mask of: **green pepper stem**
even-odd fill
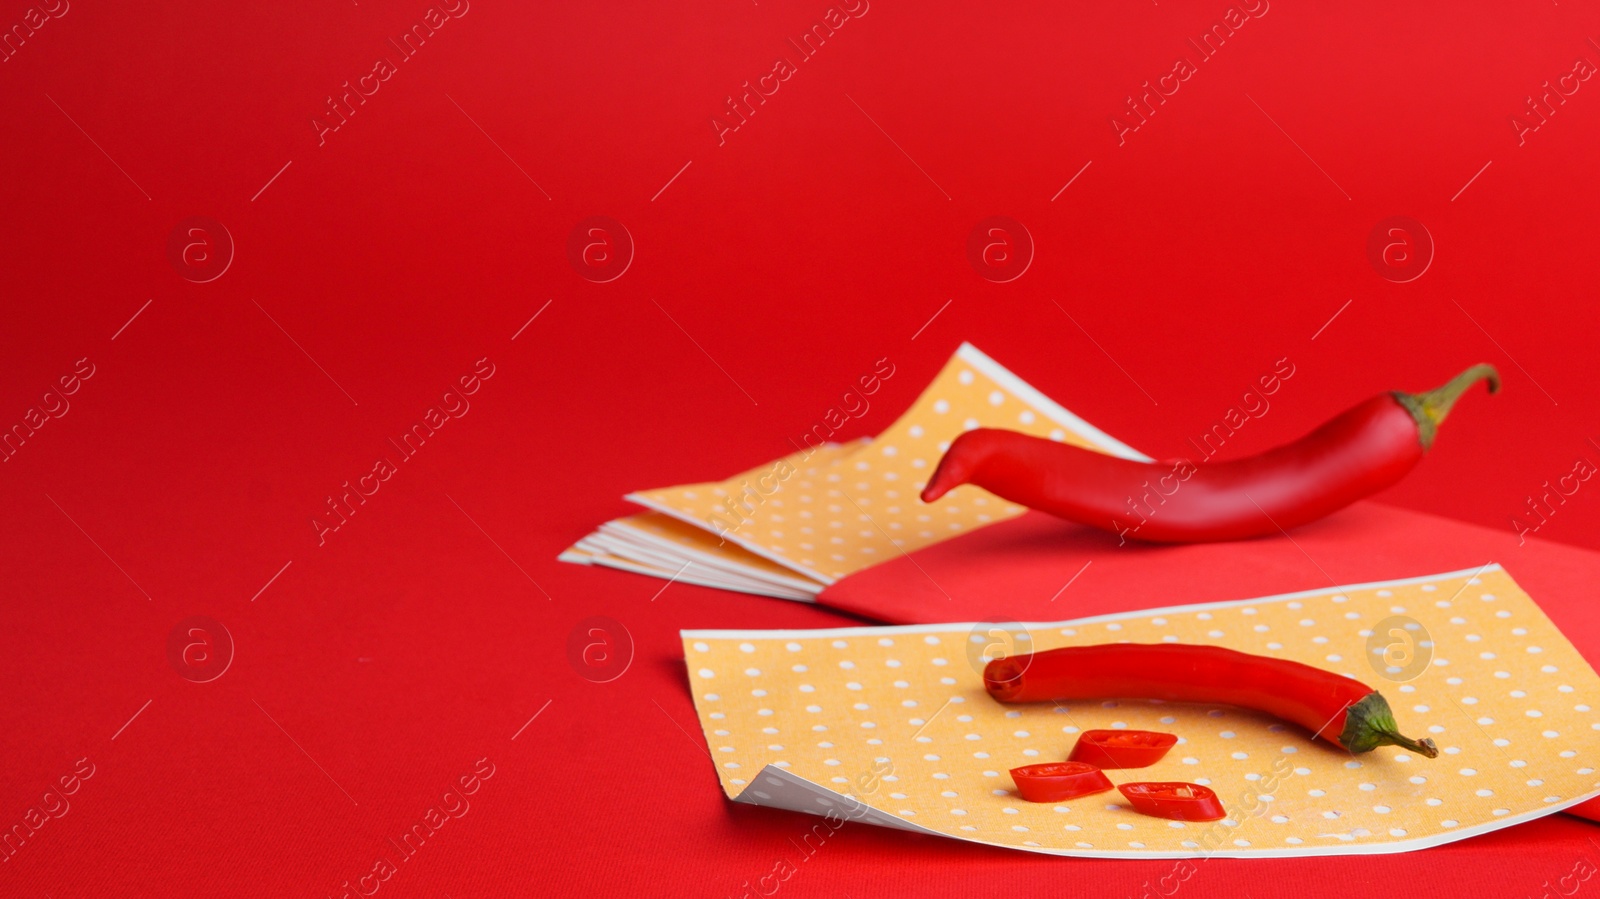
[[[1445,420],[1455,403],[1464,392],[1479,380],[1487,380],[1489,394],[1499,392],[1500,378],[1497,370],[1490,364],[1478,364],[1469,368],[1438,388],[1417,394],[1394,392],[1394,397],[1415,419],[1424,450],[1430,449],[1440,424]]]
[[[1396,745],[1429,758],[1438,757],[1437,747],[1431,739],[1415,740],[1400,733],[1389,705],[1380,693],[1373,692],[1347,708],[1345,726],[1340,736],[1340,743],[1353,753],[1362,753],[1370,751],[1381,745]]]

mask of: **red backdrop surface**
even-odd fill
[[[879,357],[899,368],[847,437],[884,427],[965,338],[1103,429],[1156,456],[1173,455],[1238,405],[1253,379],[1287,357],[1298,372],[1225,446],[1229,456],[1269,447],[1377,390],[1429,388],[1477,360],[1501,367],[1504,395],[1462,404],[1421,468],[1379,500],[1501,529],[1539,524],[1525,503],[1583,459],[1598,460],[1593,263],[1600,105],[1600,13],[1586,3],[1271,5],[898,3],[789,0],[610,6],[408,2],[118,5],[6,0],[0,83],[4,301],[0,308],[0,423],[13,437],[1,462],[0,827],[17,825],[81,758],[94,772],[0,867],[3,895],[341,895],[482,758],[493,776],[381,889],[396,896],[665,892],[735,896],[770,872],[809,820],[724,802],[692,719],[676,633],[679,627],[816,627],[851,620],[824,610],[556,563],[555,555],[645,487],[718,477],[780,455]],[[1364,860],[1210,861],[1182,889],[1197,897],[1391,890],[1538,892],[1591,851],[1589,824],[1561,817],[1413,855]],[[1039,891],[1078,881],[1137,896],[1172,864],[1052,860],[861,827],[843,831],[781,887],[786,895]],[[624,623],[637,649],[624,677],[596,685],[568,661],[568,634],[591,614]],[[168,636],[193,614],[219,621],[234,641],[230,668],[206,684],[179,677]],[[965,249],[976,223],[997,214],[1022,223],[1035,249],[1023,276],[988,281]],[[485,371],[469,405],[381,481],[359,479],[481,359]],[[593,215],[620,221],[635,245],[627,271],[607,283],[567,253],[574,226]],[[1600,547],[1600,486],[1588,484],[1547,512],[1534,539]],[[336,532],[312,526],[346,482],[382,485]],[[1422,236],[1415,223],[1368,248],[1374,227],[1396,215],[1421,223],[1434,246],[1421,277],[1397,282]],[[44,395],[77,367],[90,372],[69,396]],[[820,23],[829,36],[805,54],[801,38]]]

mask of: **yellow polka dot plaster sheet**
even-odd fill
[[[1475,570],[1242,601],[1177,607],[1055,623],[929,625],[801,631],[684,631],[681,636],[695,705],[724,793],[737,801],[847,817],[974,842],[1050,854],[1103,857],[1271,857],[1401,852],[1445,843],[1556,812],[1600,792],[1600,679],[1527,594],[1496,564]],[[987,696],[979,673],[991,654],[1109,642],[1209,644],[1309,664],[1355,677],[1386,696],[1403,733],[1435,740],[1441,753],[1433,760],[1389,746],[1355,757],[1288,723],[1235,707],[1163,703],[1136,699],[1003,705]],[[1135,813],[1116,790],[1060,803],[1034,804],[1018,797],[1009,768],[1067,758],[1080,732],[1096,728],[1161,730],[1179,736],[1179,744],[1151,768],[1107,771],[1112,782],[1189,781],[1213,788],[1229,813],[1220,823],[1174,822]]]
[[[689,519],[656,511],[649,511],[609,521],[560,555],[563,561],[612,567],[669,580],[809,602],[824,588],[821,583],[720,537]],[[853,453],[869,442],[866,438],[846,444],[826,443],[733,476],[731,484],[758,478],[778,466],[792,467],[808,460],[818,464]],[[725,482],[709,482],[672,488],[687,499],[722,488]]]
[[[868,567],[1027,511],[972,485],[958,487],[937,505],[922,504],[918,496],[949,443],[963,431],[981,427],[1006,428],[1132,459],[1148,458],[1077,417],[972,346],[964,343],[906,413],[875,438],[850,444],[847,451],[805,450],[765,467],[719,482],[647,490],[629,494],[628,499],[692,524],[824,585]]]

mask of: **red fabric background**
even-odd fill
[[[40,24],[0,65],[0,216],[0,426],[11,428],[82,357],[96,372],[1,468],[0,826],[11,827],[82,757],[96,766],[69,803],[0,867],[0,895],[338,895],[482,757],[496,766],[464,817],[447,825],[381,887],[394,896],[658,892],[733,896],[771,870],[807,821],[722,800],[692,721],[676,634],[680,627],[816,627],[850,620],[824,610],[557,564],[554,555],[601,520],[626,511],[625,490],[716,477],[782,454],[879,357],[899,368],[846,437],[883,427],[965,338],[1107,431],[1158,457],[1178,453],[1281,357],[1298,372],[1225,451],[1260,450],[1381,389],[1429,387],[1479,359],[1502,367],[1505,395],[1468,398],[1418,472],[1381,500],[1505,530],[1528,496],[1588,454],[1600,400],[1592,385],[1596,105],[1590,80],[1520,146],[1508,118],[1582,56],[1599,63],[1600,14],[1581,4],[1272,6],[1247,24],[1121,147],[1107,120],[1229,6],[871,3],[719,146],[709,118],[826,13],[827,3],[774,0],[590,8],[474,2],[403,63],[387,40],[425,18],[426,2],[72,5],[42,23],[28,0],[6,0],[0,25]],[[1208,862],[1182,889],[1194,897],[1412,891],[1534,893],[1596,851],[1581,821],[1552,819],[1418,855],[1358,861]],[[1134,896],[1171,866],[1041,859],[859,827],[842,833],[780,888],[788,895],[1030,891],[1075,882]],[[310,518],[485,356],[497,367],[470,403],[320,547]],[[1403,285],[1378,277],[1365,253],[1369,231],[1394,214],[1424,221],[1439,249],[1426,275]],[[1025,276],[1004,285],[979,278],[964,249],[975,223],[997,213],[1025,223],[1038,249]],[[623,221],[639,248],[628,272],[606,285],[582,279],[565,257],[573,225],[594,214]],[[237,645],[231,668],[206,685],[179,678],[165,648],[175,624],[197,613],[223,622]],[[628,673],[608,685],[585,681],[566,657],[569,632],[597,613],[624,623],[637,647]],[[209,284],[184,280],[166,255],[173,226],[197,214],[223,222],[238,246],[230,269]],[[383,55],[397,70],[320,147],[311,120]],[[1538,537],[1600,547],[1600,506],[1585,487],[1552,515]],[[1536,572],[1511,568],[1538,595]]]

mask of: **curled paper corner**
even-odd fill
[[[826,818],[835,830],[844,823],[854,821],[934,836],[944,836],[937,832],[878,810],[851,795],[839,793],[773,765],[769,765],[756,776],[755,780],[736,796],[729,797],[735,802],[762,807],[777,808]]]

